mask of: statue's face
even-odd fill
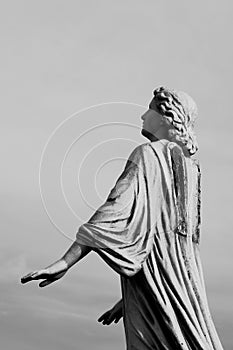
[[[158,131],[161,127],[162,117],[160,113],[159,113],[155,103],[153,99],[149,105],[149,109],[141,116],[142,121],[143,119],[142,131],[141,133],[145,136],[149,138],[150,135],[156,137],[156,135]]]

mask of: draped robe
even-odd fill
[[[86,223],[80,226],[76,238],[77,242],[89,246],[103,258],[106,263],[120,275],[123,304],[123,319],[125,331],[127,350],[223,350],[211,317],[207,301],[199,252],[200,236],[200,167],[197,159],[183,156],[182,148],[177,144],[164,139],[140,145],[133,150],[126,163],[124,170],[117,180],[105,202]]]

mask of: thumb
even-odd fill
[[[39,287],[44,287],[56,281],[54,280],[45,280],[39,283]]]

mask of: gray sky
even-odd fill
[[[2,3],[0,16],[1,74],[1,181],[2,215],[1,219],[0,274],[1,299],[0,304],[0,334],[5,350],[20,349],[82,349],[90,348],[113,349],[124,348],[122,324],[106,328],[95,322],[99,315],[115,302],[120,295],[118,276],[93,253],[76,267],[61,282],[40,290],[35,283],[23,286],[19,283],[20,276],[32,270],[45,266],[61,256],[71,242],[59,232],[48,218],[41,199],[39,184],[39,170],[42,153],[48,140],[41,166],[41,189],[50,217],[68,237],[74,238],[78,227],[105,198],[123,167],[124,160],[138,143],[148,142],[140,134],[140,116],[147,106],[154,88],[164,85],[188,92],[198,102],[199,116],[196,128],[200,149],[198,153],[202,167],[202,259],[210,308],[221,339],[225,349],[232,349],[231,335],[233,314],[232,299],[233,284],[230,278],[233,266],[232,253],[232,182],[233,168],[231,103],[232,99],[232,3],[228,1],[137,1],[79,1],[12,1]],[[64,159],[63,188],[69,203],[69,208],[61,192],[60,177],[61,164]],[[78,111],[103,103],[109,103],[79,112]],[[65,157],[72,142],[74,143]]]

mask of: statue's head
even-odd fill
[[[197,117],[197,108],[196,104],[191,97],[187,94],[183,92],[177,91],[163,87],[160,87],[156,89],[155,88],[154,93],[153,103],[156,107],[156,109],[160,114],[164,122],[168,125],[169,133],[169,139],[179,144],[190,155],[195,154],[198,149],[198,146],[194,132],[194,124]]]

